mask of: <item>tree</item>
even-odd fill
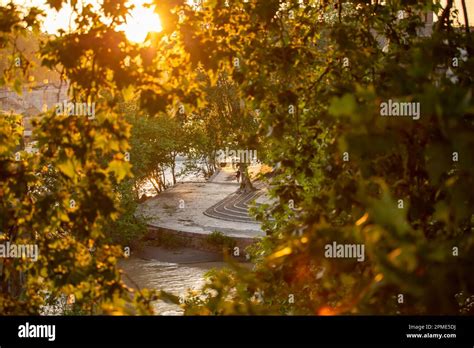
[[[220,72],[217,77],[217,81],[213,84],[210,78],[203,73],[200,78],[206,83],[203,89],[206,107],[199,110],[195,121],[200,122],[204,122],[206,132],[205,134],[208,140],[204,148],[207,157],[211,159],[211,166],[214,172],[217,168],[216,158],[219,152],[226,148],[248,151],[252,149],[260,148],[256,134],[258,126],[256,111],[246,109],[245,103],[237,86],[225,72]],[[242,177],[240,190],[244,192],[250,191],[254,189],[249,177],[247,168],[249,159],[245,158],[237,163],[239,169],[242,174]]]
[[[451,24],[452,13],[449,6],[443,9],[432,1],[380,3],[337,1],[299,3],[272,1],[235,4],[229,7],[219,1],[198,11],[184,6],[185,21],[167,30],[177,30],[191,62],[208,70],[210,76],[223,69],[231,74],[246,103],[262,111],[258,134],[268,150],[268,163],[276,168],[272,182],[277,203],[264,208],[260,215],[269,236],[256,248],[257,268],[253,272],[236,266],[234,271],[215,272],[204,290],[207,300],[195,300],[187,313],[218,314],[286,313],[313,314],[365,313],[455,313],[471,311],[466,302],[474,294],[474,285],[468,271],[473,267],[472,228],[473,199],[468,193],[473,181],[472,134],[472,57],[462,52],[472,52],[472,40],[468,31],[454,30]],[[325,258],[325,246],[334,242],[363,245],[366,251],[365,262]],[[410,117],[383,117],[382,105],[391,101],[421,105],[421,119],[414,109]],[[439,12],[441,18],[432,35],[425,35],[422,18],[425,11]],[[239,69],[234,63],[239,57]]]
[[[177,176],[182,173],[176,173],[176,159],[179,154],[186,153],[189,145],[187,129],[177,117],[162,113],[153,117],[141,114],[135,104],[133,108],[134,112],[126,114],[126,119],[132,127],[132,133],[130,141],[131,147],[131,151],[130,155],[135,184],[135,191],[138,198],[139,188],[146,180],[150,181],[158,194],[168,187],[165,172],[167,168],[171,171],[172,186],[176,184]]]
[[[119,119],[113,109],[98,92],[116,87],[109,82],[114,69],[120,69],[114,63],[103,65],[108,59],[110,50],[116,51],[120,40],[125,41],[124,35],[116,34],[112,26],[105,27],[87,5],[79,11],[76,32],[47,40],[41,47],[43,65],[50,68],[62,66],[65,78],[70,80],[73,101],[98,102],[95,121],[84,117],[58,116],[53,111],[44,113],[36,128],[39,152],[34,155],[15,152],[23,134],[19,116],[2,117],[0,129],[0,165],[1,169],[0,192],[0,228],[3,242],[38,246],[39,254],[36,262],[16,258],[2,259],[0,309],[3,314],[40,314],[47,305],[64,303],[66,298],[75,297],[69,305],[74,313],[89,314],[125,314],[152,313],[151,301],[155,296],[146,291],[133,291],[125,286],[116,267],[117,258],[124,256],[123,250],[109,243],[103,230],[109,221],[118,219],[119,209],[113,186],[130,175],[130,166],[124,159],[124,153],[128,150],[129,126]],[[6,51],[15,45],[15,38],[38,26],[37,18],[40,12],[34,7],[24,14],[12,3],[0,7],[0,37]],[[28,80],[29,66],[17,67],[13,65],[2,71],[2,83],[20,89],[22,80],[11,77],[20,74]],[[118,7],[104,14],[110,18],[122,15],[124,10]],[[63,3],[53,2],[58,7]]]
[[[231,269],[213,272],[201,295],[186,308],[188,314],[332,314],[353,313],[452,314],[472,312],[474,244],[472,238],[474,200],[469,193],[473,185],[473,130],[472,117],[473,43],[469,30],[460,31],[452,26],[452,9],[429,0],[381,2],[353,1],[256,1],[228,5],[220,0],[196,7],[178,0],[156,2],[165,28],[140,46],[129,43],[117,28],[128,11],[123,0],[111,7],[103,4],[97,12],[90,5],[77,9],[77,29],[46,41],[41,47],[42,64],[52,69],[59,67],[70,82],[72,100],[98,103],[96,120],[45,115],[38,129],[40,154],[15,161],[13,154],[22,132],[15,117],[0,120],[1,225],[9,240],[18,242],[36,240],[44,254],[37,263],[3,262],[1,307],[4,313],[38,313],[46,301],[43,292],[58,300],[62,294],[76,294],[76,308],[83,313],[124,313],[129,293],[120,281],[114,265],[120,251],[108,244],[102,228],[120,213],[113,187],[128,177],[132,169],[123,156],[129,149],[130,127],[116,110],[131,88],[137,91],[140,110],[158,121],[170,110],[185,106],[191,134],[201,134],[211,152],[215,145],[209,142],[213,116],[225,124],[245,126],[250,115],[257,123],[234,132],[230,138],[238,146],[260,145],[267,163],[275,169],[270,183],[276,203],[262,207],[258,215],[268,236],[251,249],[257,266],[253,271],[235,264]],[[2,7],[2,37],[5,44],[12,31],[19,32],[32,21],[10,5]],[[332,258],[324,252],[332,243],[364,246],[363,260]],[[440,18],[431,35],[425,35],[422,18],[425,11],[436,11]],[[134,297],[139,312],[149,312],[152,297],[144,292]],[[20,271],[28,275],[22,298],[4,289],[19,288]],[[389,104],[391,114],[393,102],[410,116],[385,116]],[[56,183],[45,194],[42,189],[52,172]],[[170,153],[159,145],[158,157],[162,162]],[[7,70],[3,82],[16,84]],[[221,76],[229,79],[228,85],[218,86]],[[91,257],[87,251],[93,245],[99,251]],[[239,110],[227,107],[238,99]],[[64,1],[49,2],[59,8]],[[204,116],[203,123],[191,115]]]

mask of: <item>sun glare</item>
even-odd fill
[[[131,10],[129,16],[127,16],[126,23],[117,28],[123,30],[128,40],[138,43],[144,42],[148,33],[153,32],[159,32],[162,30],[162,26],[159,15],[154,12],[152,8],[147,8],[143,5],[150,2],[146,0],[133,0],[129,3],[135,5],[135,9]]]
[[[126,23],[116,27],[117,29],[124,32],[128,40],[137,43],[143,43],[150,32],[158,32],[162,31],[162,24],[159,15],[153,11],[153,7],[145,7],[145,4],[151,3],[151,0],[129,0],[128,4],[135,7],[131,10],[126,18]],[[45,0],[16,0],[15,2],[27,7],[30,6],[36,6],[43,9],[47,15],[43,19],[43,29],[46,33],[53,34],[57,34],[60,29],[67,31],[74,30],[75,25],[74,20],[76,17],[69,3],[64,4],[59,12],[45,5]],[[99,0],[85,0],[82,2],[93,6],[94,10],[100,10],[100,5]],[[11,0],[0,0],[0,6],[7,3]],[[70,24],[72,28],[69,28]]]

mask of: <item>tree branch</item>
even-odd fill
[[[437,24],[436,30],[439,31],[442,29],[447,18],[448,20],[449,18],[449,17],[453,3],[453,0],[447,0],[447,4],[443,11],[441,16]]]
[[[465,28],[466,34],[468,34],[469,36],[470,32],[469,23],[467,11],[465,0],[463,0],[461,1],[463,10],[465,24]]]

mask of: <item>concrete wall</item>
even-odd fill
[[[23,88],[22,93],[18,94],[13,90],[9,88],[0,88],[0,112],[20,114],[23,115],[24,139],[26,145],[32,140],[32,126],[31,122],[32,118],[38,115],[42,112],[55,108],[56,103],[67,100],[67,95],[68,85],[64,84],[60,86],[52,84],[46,84],[30,88],[27,87]]]
[[[55,107],[56,103],[61,102],[67,99],[67,90],[68,86],[65,84],[60,88],[57,86],[50,84],[39,86],[33,89],[23,88],[22,94],[20,95],[8,88],[0,88],[0,110],[8,112],[10,111],[27,116],[34,116],[44,111]]]
[[[152,244],[161,245],[165,244],[162,240],[168,240],[171,238],[180,244],[179,246],[210,252],[223,253],[223,247],[209,243],[208,239],[210,234],[204,234],[187,232],[152,226],[148,225],[148,232],[144,239]],[[232,238],[235,242],[235,246],[239,248],[240,255],[239,259],[245,259],[245,250],[249,245],[254,244],[256,240],[252,238]]]

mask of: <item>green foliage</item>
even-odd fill
[[[133,167],[132,171],[134,175],[135,185],[136,189],[147,180],[151,182],[157,193],[161,192],[167,188],[166,178],[164,172],[166,168],[170,168],[172,175],[172,183],[176,184],[176,177],[178,173],[175,172],[175,162],[177,154],[186,152],[186,145],[185,141],[187,134],[177,119],[166,115],[158,115],[155,117],[151,117],[144,115],[130,115],[126,118],[130,123],[132,127],[130,161]]]
[[[159,241],[159,245],[165,248],[170,249],[176,249],[185,246],[185,244],[182,239],[178,237],[171,233],[164,233],[160,235]]]
[[[186,106],[192,111],[177,115],[185,119],[185,124],[188,130],[188,150],[186,154],[189,160],[187,166],[189,171],[196,170],[196,164],[204,164],[204,177],[211,177],[220,166],[216,161],[219,151],[226,148],[235,149],[260,149],[261,145],[255,135],[258,127],[257,118],[254,110],[248,110],[243,103],[238,87],[226,73],[218,73],[213,82],[213,74],[200,69],[196,81],[203,94],[202,99],[194,105]]]
[[[73,295],[75,300],[72,313],[91,314],[152,314],[151,302],[157,295],[146,291],[133,291],[125,286],[116,267],[117,260],[124,255],[121,248],[110,243],[104,229],[112,221],[116,221],[120,214],[120,203],[115,192],[116,185],[130,176],[130,164],[124,160],[124,153],[129,150],[130,126],[120,119],[113,107],[115,98],[107,100],[97,92],[117,88],[121,82],[111,83],[109,78],[116,65],[100,65],[106,61],[111,62],[108,47],[116,50],[118,42],[107,40],[115,36],[112,26],[105,30],[87,5],[77,20],[78,27],[75,33],[47,40],[42,46],[42,64],[50,68],[63,67],[63,77],[71,82],[71,99],[75,101],[98,102],[95,118],[58,116],[51,112],[44,113],[35,124],[35,138],[38,142],[38,153],[33,155],[21,152],[19,158],[15,155],[23,133],[18,117],[2,117],[0,121],[0,226],[2,242],[38,245],[39,257],[36,262],[22,259],[2,259],[0,282],[0,312],[5,315],[42,313],[46,305],[59,302],[66,297]],[[11,34],[22,35],[35,25],[38,12],[33,10],[24,19],[14,3],[0,7],[0,38],[7,44]],[[3,71],[3,83],[11,83],[11,75],[8,69]],[[28,66],[23,65],[23,76],[29,76]],[[93,20],[93,27],[89,27],[86,17]]]
[[[132,180],[127,180],[117,185],[118,192],[116,192],[120,211],[119,216],[115,221],[110,221],[110,224],[104,228],[108,237],[110,238],[111,242],[123,246],[137,246],[137,242],[144,236],[147,231],[147,223],[146,218],[136,214],[138,204],[136,200]]]
[[[236,246],[236,241],[232,238],[227,236],[221,232],[219,231],[213,231],[212,233],[207,235],[205,241],[211,245],[225,249],[232,249]]]
[[[474,284],[469,274],[473,266],[472,219],[474,201],[469,193],[473,185],[472,122],[473,39],[465,32],[453,29],[447,7],[431,35],[424,35],[422,18],[426,10],[439,12],[441,8],[430,1],[408,3],[390,2],[386,5],[363,3],[353,6],[345,1],[309,2],[301,6],[296,0],[279,7],[276,0],[263,6],[257,1],[227,7],[221,1],[198,13],[185,7],[186,20],[168,30],[179,30],[187,52],[208,71],[225,71],[232,76],[246,105],[261,112],[258,137],[268,150],[267,163],[275,168],[272,184],[276,204],[264,207],[259,215],[268,236],[262,244],[255,270],[242,269],[214,273],[204,291],[208,299],[188,308],[189,313],[240,314],[270,313],[317,314],[361,313],[406,314],[453,314],[467,311],[458,303],[459,294],[474,296]],[[366,262],[324,258],[324,245],[334,242],[363,244],[366,248]],[[389,100],[421,103],[421,118],[381,117],[380,104]],[[263,307],[255,297],[256,292],[263,293]],[[186,39],[192,31],[193,45],[186,46]],[[200,24],[209,23],[211,30],[199,30]],[[396,302],[398,294],[404,294],[404,304]],[[459,66],[452,67],[453,58],[458,58]],[[289,295],[294,295],[295,303],[288,303]],[[453,161],[454,152],[459,155],[459,161]],[[450,79],[448,69],[457,77]],[[453,251],[453,246],[460,250],[457,256]]]
[[[181,1],[155,1],[165,29],[141,45],[130,44],[118,29],[128,10],[125,1],[105,2],[96,10],[89,5],[77,10],[76,29],[48,39],[39,47],[43,66],[58,70],[70,83],[70,97],[75,101],[97,102],[95,120],[44,114],[37,128],[39,154],[13,159],[23,133],[16,117],[0,119],[0,226],[7,241],[36,242],[42,253],[36,264],[7,259],[2,265],[0,312],[7,314],[38,314],[46,302],[45,293],[55,299],[75,294],[74,313],[150,313],[155,294],[144,291],[131,294],[121,281],[115,264],[122,251],[109,244],[105,228],[118,219],[121,211],[117,185],[135,175],[135,185],[152,173],[159,189],[157,168],[170,165],[181,148],[198,157],[214,158],[213,152],[229,140],[234,146],[257,149],[265,154],[265,162],[274,168],[271,193],[277,202],[263,207],[258,215],[268,236],[254,249],[255,269],[233,264],[231,269],[213,272],[199,297],[187,302],[188,314],[443,314],[473,313],[468,301],[474,294],[473,198],[471,193],[474,179],[472,86],[474,67],[472,35],[452,27],[451,10],[429,0],[414,2],[381,2],[315,1],[282,3],[276,0],[237,2],[225,7],[225,1],[215,1],[198,11]],[[24,15],[12,4],[0,7],[0,41],[8,49],[16,49],[12,37],[25,32],[25,27],[37,27],[37,10]],[[365,262],[324,258],[324,246],[331,242],[364,244],[366,252]],[[380,116],[380,104],[389,100],[421,103],[421,119]],[[1,82],[20,90],[28,71],[4,68]],[[426,11],[438,11],[440,20],[430,35],[423,35],[423,16]],[[136,95],[141,114],[123,116],[119,105]],[[47,2],[59,10],[65,1],[56,0]],[[175,111],[185,105],[184,121]],[[194,137],[190,145],[179,143],[185,137]],[[124,216],[122,228],[135,222]],[[131,151],[131,164],[123,159],[127,151]],[[26,274],[26,283],[21,285],[19,273]],[[398,294],[404,294],[404,303],[397,303]],[[177,20],[180,9],[185,19]]]

